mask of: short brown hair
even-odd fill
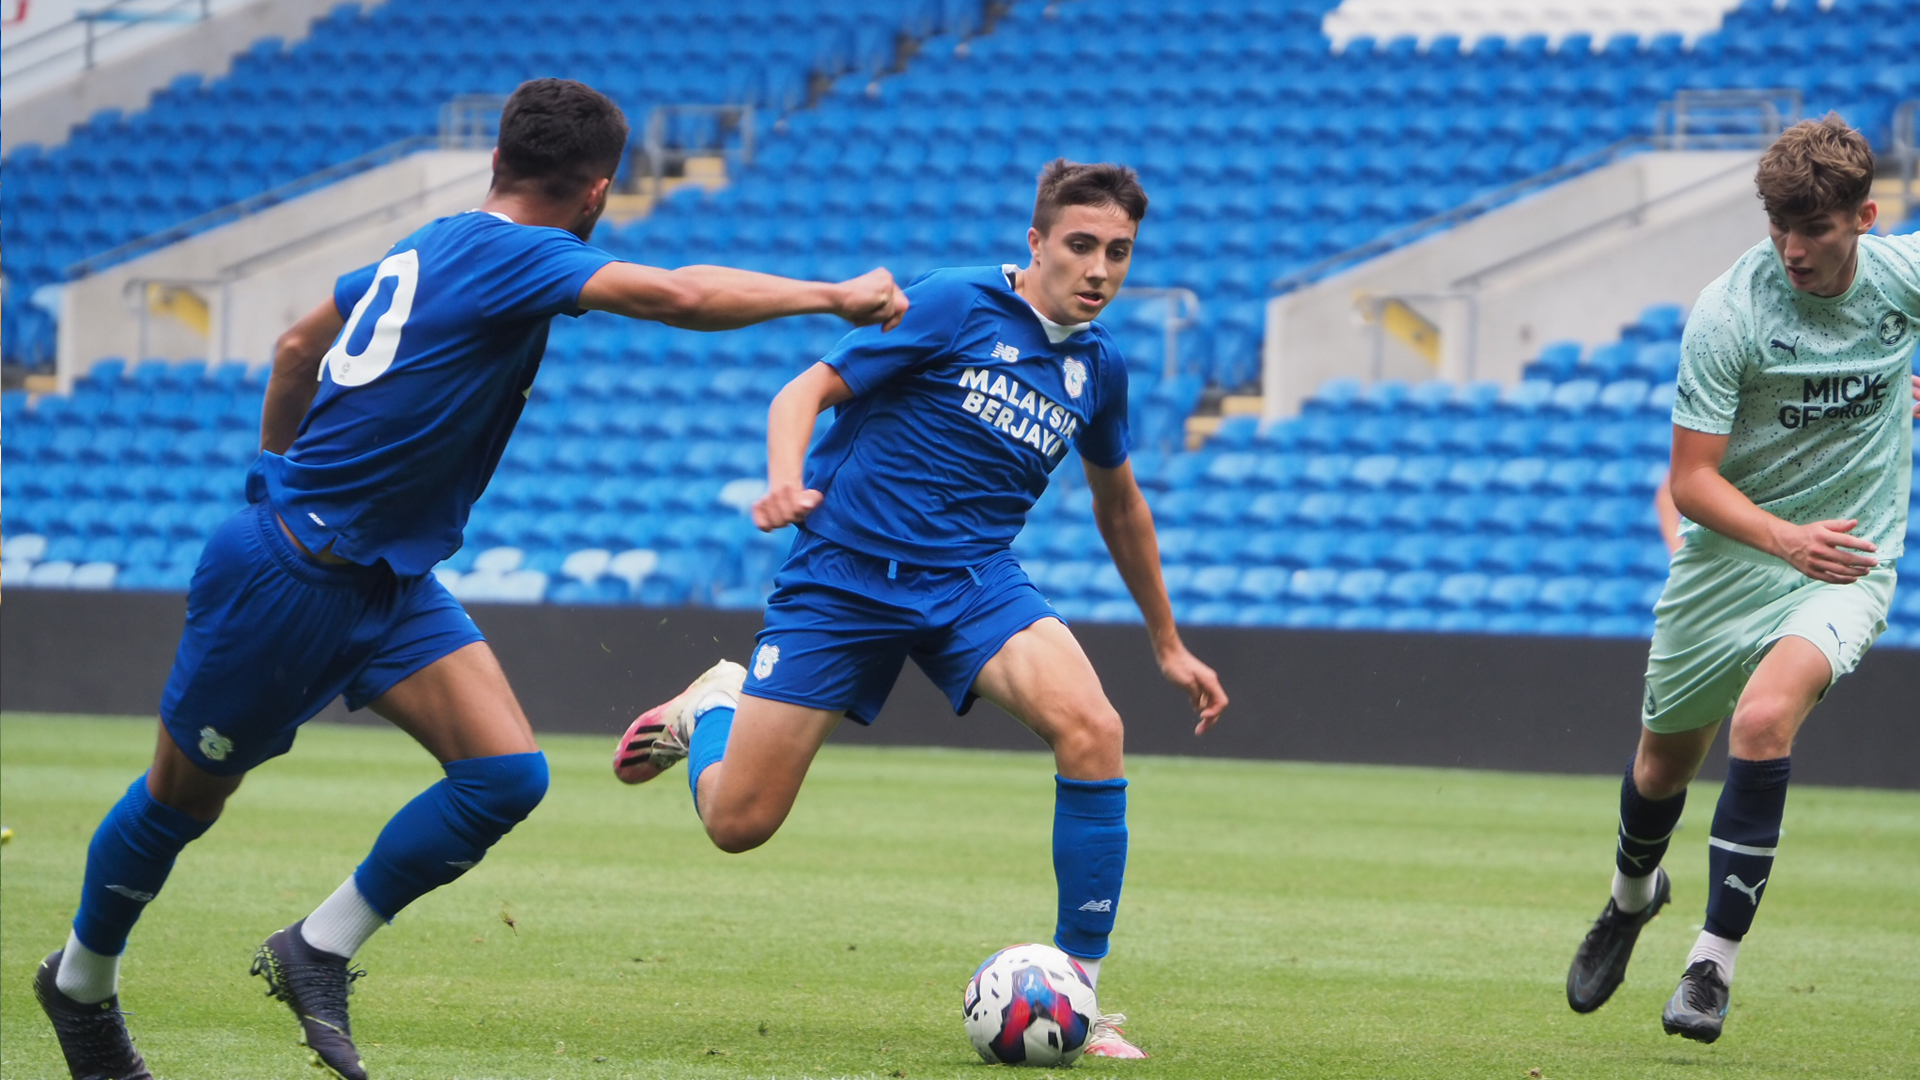
[[[621,163],[630,128],[619,108],[607,96],[575,80],[544,78],[523,82],[506,101],[500,120],[495,185],[503,189],[532,184],[547,199],[567,200],[596,181],[613,176]]]
[[[1043,235],[1048,234],[1063,207],[1075,205],[1114,206],[1123,210],[1136,224],[1143,220],[1148,208],[1148,199],[1135,171],[1128,166],[1112,163],[1083,164],[1057,158],[1041,169],[1031,226]]]
[[[1873,153],[1869,141],[1834,112],[1818,120],[1805,120],[1786,129],[1761,158],[1755,178],[1758,194],[1770,217],[1780,219],[1803,218],[1842,209],[1854,210],[1869,198],[1874,175]]]

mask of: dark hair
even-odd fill
[[[499,189],[534,183],[543,196],[554,201],[571,198],[597,180],[612,177],[620,165],[630,129],[620,109],[608,97],[578,81],[545,77],[522,83],[508,99],[501,114],[494,184]]]
[[[1120,207],[1136,224],[1146,217],[1148,198],[1133,168],[1113,163],[1081,164],[1058,157],[1041,169],[1031,225],[1043,235],[1048,234],[1063,207],[1075,205]]]
[[[1802,218],[1841,209],[1855,210],[1869,198],[1874,174],[1873,152],[1867,140],[1834,112],[1818,120],[1806,120],[1787,128],[1762,156],[1755,178],[1758,192],[1770,217],[1781,219]]]

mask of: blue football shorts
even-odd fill
[[[254,504],[225,521],[207,542],[190,587],[185,628],[161,702],[161,718],[176,744],[198,767],[217,775],[237,775],[291,748],[298,727],[343,693],[350,709],[359,709],[411,674],[462,647],[485,639],[469,616],[433,576],[398,577],[386,566],[328,565],[300,552],[281,530],[268,503]]]
[[[947,697],[957,714],[966,714],[975,699],[972,686],[982,668],[1013,635],[1044,618],[1060,618],[1008,550],[972,567],[914,567],[857,552],[802,529],[789,557],[777,575],[743,690],[746,695],[839,712],[864,725],[873,723],[909,656]]]

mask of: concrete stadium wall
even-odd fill
[[[102,48],[107,58],[89,70],[80,70],[77,58],[68,74],[26,74],[19,88],[9,87],[0,120],[0,154],[28,141],[52,147],[66,141],[72,128],[103,108],[140,109],[148,104],[151,93],[183,74],[197,73],[216,78],[230,70],[232,58],[263,36],[280,36],[290,43],[307,37],[313,23],[341,0],[258,0],[220,10],[205,23],[132,29],[123,33],[138,49],[123,51],[115,33]],[[372,8],[384,0],[362,0],[362,8]]]
[[[1091,625],[1075,628],[1128,725],[1129,750],[1142,753],[1612,774],[1622,769],[1636,738],[1645,644],[1632,641],[1197,628],[1185,632],[1196,653],[1219,670],[1234,704],[1215,732],[1196,740],[1184,698],[1159,678],[1142,629]],[[473,605],[472,613],[493,644],[537,730],[615,735],[638,713],[678,692],[692,675],[722,656],[745,661],[760,623],[760,614],[678,609]],[[26,711],[153,715],[180,632],[185,604],[180,594],[86,593],[16,589],[0,605],[0,709]],[[1837,686],[1809,724],[1795,753],[1795,778],[1807,783],[1920,789],[1920,651],[1881,650]],[[882,716],[870,730],[844,724],[835,739],[849,743],[1038,750],[1040,742],[1015,722],[984,702],[965,717],[955,717],[943,698],[910,663]],[[369,713],[347,715],[337,701],[321,719],[380,722]],[[1703,775],[1723,775],[1725,736]]]
[[[1677,302],[1689,307],[1702,289],[1767,234],[1765,217],[1751,185],[1754,151],[1648,152],[1588,173],[1268,302],[1263,373],[1265,409],[1270,417],[1292,416],[1322,382],[1334,377],[1517,381],[1522,367],[1550,340],[1609,341],[1648,304]],[[1437,366],[1379,331],[1360,316],[1359,299],[1399,297],[1439,329],[1441,349]]]
[[[273,341],[297,319],[330,296],[338,275],[379,259],[394,242],[437,217],[478,207],[490,184],[490,150],[431,150],[413,154],[74,282],[63,291],[57,364],[64,389],[102,357],[267,361],[271,358]],[[157,313],[147,317],[145,349],[141,350],[140,282],[185,283],[208,302],[211,333],[207,338],[178,320]]]

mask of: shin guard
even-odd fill
[[[453,761],[445,766],[446,776],[400,810],[383,829],[369,855],[354,873],[355,884],[369,906],[389,921],[414,899],[459,877],[483,858],[486,851],[537,807],[548,787],[548,769],[543,753],[535,752]]]
[[[180,851],[212,826],[152,799],[144,774],[135,780],[100,824],[89,846],[81,902],[73,922],[73,933],[88,950],[104,956],[117,956],[124,950],[127,938],[146,906],[162,888]]]
[[[1075,957],[1098,959],[1106,957],[1122,888],[1128,845],[1126,814],[1126,780],[1082,781],[1056,777],[1056,806],[1053,837],[1053,855],[1058,894],[1058,914],[1055,944]]]
[[[1709,846],[1709,894],[1705,924],[1707,932],[1737,942],[1749,931],[1771,871],[1779,838],[1790,771],[1790,757],[1766,760],[1729,759],[1727,776],[1713,820]]]

